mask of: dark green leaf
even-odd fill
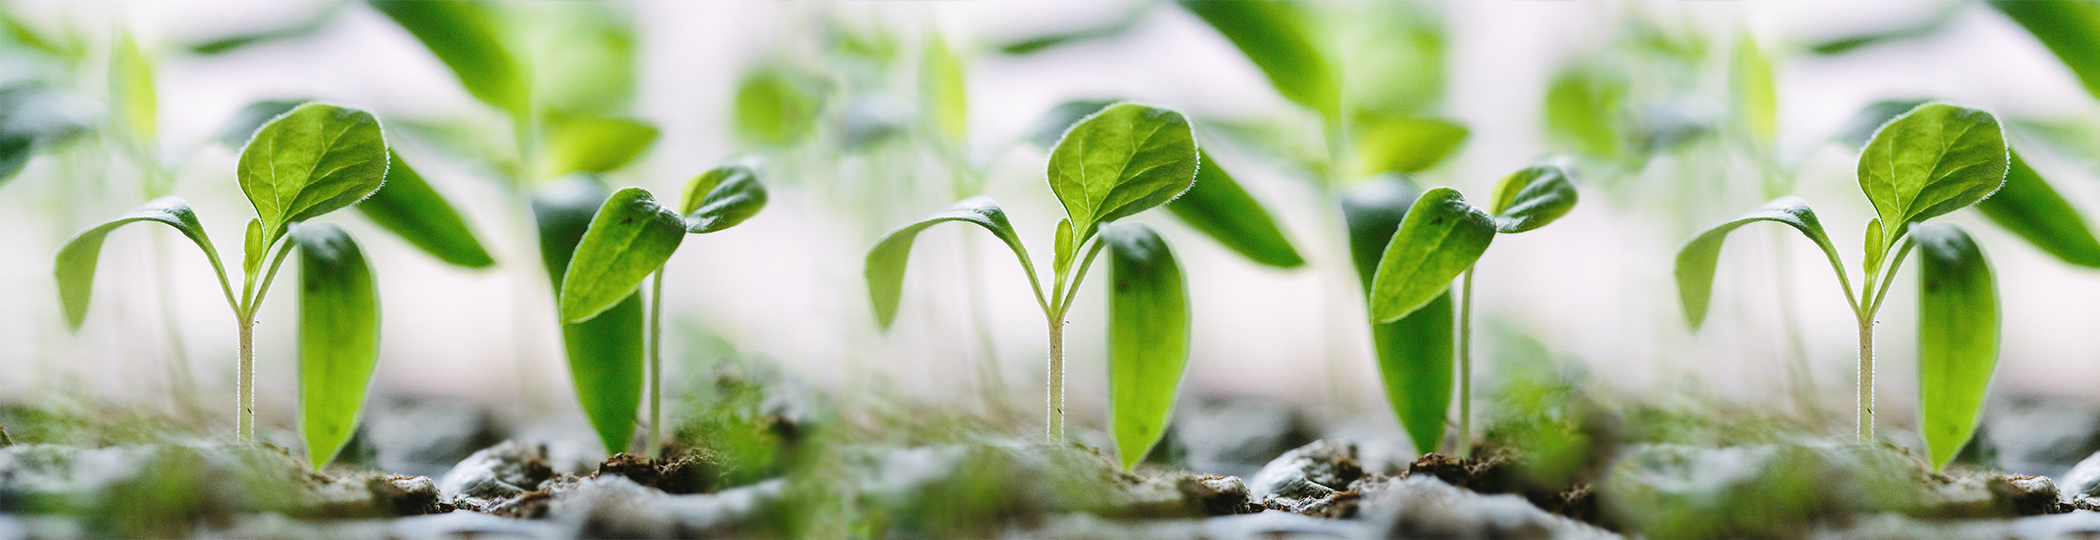
[[[1884,229],[1890,231],[1913,222],[1926,220],[1974,204],[1990,195],[2002,186],[2010,157],[1998,120],[1988,112],[1938,103],[1923,105],[1883,126],[1863,150],[1858,163],[1858,178],[1862,190],[1873,204]]]
[[[584,118],[563,123],[552,135],[548,144],[548,175],[559,176],[577,172],[603,173],[619,169],[647,150],[659,136],[659,130],[648,123],[622,118]]]
[[[1573,182],[1572,171],[1564,160],[1554,159],[1521,170],[1502,179],[1494,191],[1492,208],[1498,232],[1506,234],[1530,231],[1547,225],[1569,212],[1577,204],[1578,194]]]
[[[565,350],[578,400],[609,453],[624,451],[633,436],[635,422],[641,401],[644,371],[643,308],[639,293],[630,295],[613,307],[587,322],[562,325]],[[548,186],[533,196],[532,207],[538,228],[541,256],[555,291],[559,292],[571,257],[602,203],[610,197],[603,185],[591,178],[576,176]]]
[[[239,182],[273,239],[282,234],[286,224],[303,221],[356,203],[380,188],[384,181],[389,153],[379,122],[365,111],[309,102],[265,125],[241,152],[237,174]]]
[[[1179,112],[1124,102],[1104,109],[1075,125],[1052,150],[1048,166],[1048,180],[1082,240],[1098,226],[1162,204],[1187,191],[1195,179],[1200,160],[1192,128]]]
[[[634,186],[614,193],[601,207],[577,246],[566,270],[560,296],[560,311],[564,322],[574,323],[589,320],[636,292],[644,278],[662,267],[675,252],[686,234],[685,221],[680,214],[657,203],[648,191]]]
[[[1120,100],[1094,99],[1083,99],[1064,102],[1047,112],[1031,126],[1026,137],[1028,141],[1046,150],[1054,147],[1057,143],[1073,125],[1106,107],[1120,102]]]
[[[382,227],[442,261],[469,268],[487,268],[495,263],[461,215],[451,205],[396,153],[390,151],[385,183],[379,190],[355,208]]]
[[[378,357],[380,312],[374,277],[360,248],[349,234],[336,225],[323,223],[295,226],[290,235],[300,252],[299,379],[301,431],[313,469],[317,471],[335,457],[354,431]]]
[[[813,132],[823,105],[823,96],[814,84],[777,67],[765,67],[747,76],[739,86],[735,98],[735,125],[739,134],[752,141],[775,146],[787,146],[803,140]]]
[[[78,234],[68,241],[56,256],[55,276],[69,327],[75,331],[81,326],[89,306],[101,247],[109,233],[122,225],[143,221],[158,222],[175,228],[203,250],[225,284],[225,272],[216,251],[193,210],[179,197],[169,196],[153,200],[113,220]]]
[[[1164,433],[1189,354],[1190,340],[1190,308],[1183,273],[1168,245],[1155,231],[1141,223],[1104,226],[1099,237],[1108,248],[1112,283],[1109,310],[1109,410],[1119,458],[1126,471],[1135,465],[1155,446]]]
[[[768,193],[752,167],[741,165],[728,165],[709,170],[694,178],[685,190],[680,207],[684,217],[687,232],[693,234],[711,233],[732,227],[748,219],[760,211],[768,201]]]
[[[1469,269],[1496,236],[1495,218],[1470,204],[1453,188],[1439,187],[1426,192],[1414,202],[1401,225],[1384,251],[1372,283],[1370,305],[1373,322],[1389,323],[1413,313],[1443,293],[1457,275]]]
[[[1681,248],[1676,260],[1675,275],[1687,320],[1695,331],[1702,325],[1711,300],[1712,286],[1721,248],[1728,234],[1741,226],[1761,221],[1782,223],[1796,229],[1815,243],[1825,254],[1848,294],[1852,292],[1843,264],[1812,209],[1800,197],[1786,196],[1774,200],[1734,220],[1717,225],[1700,234]]]
[[[1293,268],[1303,265],[1304,261],[1279,228],[1270,214],[1206,153],[1199,152],[1201,162],[1196,181],[1184,195],[1166,204],[1166,208],[1181,220],[1240,254],[1258,263],[1283,268]]]
[[[1298,4],[1281,1],[1219,0],[1183,0],[1180,5],[1198,16],[1221,33],[1264,72],[1273,86],[1285,97],[1332,119],[1339,116],[1337,81],[1325,58],[1313,43],[1310,22]]]
[[[501,22],[487,4],[471,1],[374,0],[371,4],[406,29],[453,71],[471,95],[520,119],[529,117],[530,91],[517,59],[505,47]]]
[[[1950,224],[1919,226],[1911,232],[1921,258],[1919,314],[1919,428],[1936,468],[1944,467],[1974,434],[1998,358],[2001,320],[2000,307],[1989,262],[1974,241],[1960,228]]]
[[[1469,132],[1465,127],[1445,120],[1430,118],[1360,118],[1357,124],[1359,128],[1356,136],[1357,154],[1356,173],[1361,176],[1390,172],[1419,172],[1442,162],[1456,151],[1467,139]]]
[[[1833,138],[1839,142],[1855,149],[1863,148],[1866,144],[1882,126],[1899,116],[1929,102],[1929,100],[1882,100],[1870,104],[1849,118]]]
[[[1993,221],[2045,251],[2070,264],[2088,267],[2100,267],[2100,240],[2096,240],[2082,214],[2067,201],[2014,151],[2003,187],[1994,195],[1978,203],[1976,207]]]
[[[1993,0],[1990,4],[2024,27],[2069,67],[2079,78],[2089,93],[2100,97],[2100,5],[2081,1],[2025,1]]]
[[[1419,453],[1430,453],[1440,447],[1453,390],[1455,333],[1452,295],[1447,291],[1413,313],[1391,323],[1370,324],[1382,380],[1388,401]],[[1370,294],[1380,259],[1419,194],[1406,179],[1390,175],[1374,179],[1342,198],[1341,207],[1349,230],[1352,259],[1365,294]]]
[[[1002,209],[991,198],[979,196],[966,199],[926,219],[890,232],[867,253],[864,273],[868,284],[871,303],[880,327],[886,331],[894,321],[900,304],[903,282],[911,248],[920,232],[933,225],[945,222],[958,221],[975,224],[988,230],[1013,250],[1032,282],[1036,280],[1033,264]]]

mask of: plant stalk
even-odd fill
[[[1064,383],[1065,368],[1064,363],[1064,327],[1062,313],[1054,314],[1049,321],[1048,379],[1049,383],[1047,409],[1047,427],[1048,437],[1053,441],[1062,441],[1064,437],[1065,390]]]
[[[662,431],[661,424],[662,334],[663,272],[661,268],[654,274],[650,298],[650,306],[647,347],[649,416],[646,455],[654,459],[661,456],[660,436]]]
[[[1458,364],[1459,405],[1460,409],[1457,446],[1459,458],[1469,458],[1472,453],[1472,445],[1470,425],[1471,410],[1470,387],[1471,364],[1470,351],[1471,318],[1473,299],[1473,271],[1469,269],[1464,274],[1462,285],[1461,311],[1459,317]]]
[[[252,442],[254,438],[254,403],[253,332],[255,321],[252,313],[239,314],[239,347],[237,391],[238,395],[238,439],[242,442]]]
[[[1869,313],[1859,319],[1859,358],[1857,420],[1858,438],[1860,442],[1869,442],[1873,439],[1874,391],[1873,314]]]

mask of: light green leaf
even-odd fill
[[[1777,103],[1774,70],[1770,59],[1746,31],[1737,41],[1731,66],[1733,87],[1735,94],[1735,109],[1739,120],[1757,140],[1769,144],[1777,141]]]
[[[2088,267],[2100,267],[2100,245],[2081,213],[2068,202],[2014,151],[2004,183],[1997,193],[1977,204],[1977,208],[1994,222],[2013,232],[2037,247],[2067,263]]]
[[[507,2],[501,4],[511,22],[510,31],[528,43],[530,70],[532,101],[544,116],[555,119],[608,116],[630,110],[636,88],[637,40],[632,6],[602,2]]]
[[[933,123],[949,140],[961,140],[966,134],[968,125],[967,108],[966,78],[964,64],[944,39],[936,35],[928,40],[920,67],[922,88]]]
[[[1993,274],[1984,253],[1962,229],[1950,224],[1919,226],[1911,232],[1920,253],[1919,348],[1919,428],[1936,468],[1946,466],[1974,434],[1998,358],[2001,318]]]
[[[365,400],[367,388],[378,359],[380,332],[380,312],[374,277],[359,246],[347,232],[333,224],[322,223],[297,226],[289,233],[300,254],[299,377],[301,432],[312,466],[317,471],[333,459],[351,437]]]
[[[1575,150],[1588,155],[1605,158],[1618,158],[1626,153],[1628,140],[1622,116],[1628,89],[1624,80],[1585,69],[1574,69],[1562,73],[1550,83],[1545,103],[1546,127],[1549,135],[1571,144]]]
[[[175,228],[202,250],[218,273],[223,287],[227,284],[225,271],[217,252],[192,209],[179,197],[169,196],[155,199],[112,220],[77,234],[66,243],[56,256],[55,275],[69,329],[79,330],[89,307],[101,247],[109,233],[122,225],[144,221],[161,223]],[[227,289],[227,295],[231,301],[231,290]]]
[[[1049,182],[1083,241],[1097,226],[1163,204],[1185,192],[1194,182],[1200,160],[1191,125],[1180,113],[1172,110],[1125,103],[1105,108],[1075,125],[1051,152],[1048,168]]]
[[[505,46],[501,21],[488,4],[472,1],[375,0],[371,4],[406,29],[453,71],[470,94],[483,102],[508,112],[515,119],[530,118],[530,91],[518,61]]]
[[[577,172],[602,173],[620,169],[647,150],[659,136],[658,129],[649,124],[635,120],[620,118],[585,118],[565,122],[554,131],[548,143],[548,175],[559,176]]]
[[[771,146],[789,146],[802,140],[813,132],[823,105],[823,95],[816,85],[777,67],[764,67],[746,77],[740,84],[735,97],[734,122],[738,133],[746,139]]]
[[[644,370],[643,305],[637,292],[587,322],[561,325],[565,350],[578,400],[609,454],[624,451],[632,438],[641,401]],[[533,196],[532,207],[538,230],[542,261],[558,294],[572,256],[600,207],[609,196],[603,185],[591,178],[576,176],[547,186]]]
[[[1676,260],[1675,275],[1687,320],[1695,331],[1700,328],[1707,313],[1712,293],[1712,286],[1721,248],[1728,234],[1741,226],[1760,221],[1781,223],[1790,226],[1809,238],[1823,251],[1849,297],[1853,293],[1843,264],[1812,209],[1800,197],[1786,196],[1774,200],[1734,220],[1720,224],[1703,232],[1681,248]]]
[[[685,190],[680,208],[683,214],[687,233],[706,234],[726,229],[741,223],[758,213],[768,201],[768,193],[752,167],[741,165],[728,165],[709,170],[694,178]]]
[[[614,193],[601,207],[578,244],[568,265],[560,293],[560,309],[563,321],[573,323],[586,321],[612,307],[637,291],[640,284],[648,275],[659,270],[675,252],[686,234],[685,219],[676,212],[657,203],[646,189],[630,187]]]
[[[1938,103],[1923,105],[1881,127],[1862,152],[1858,164],[1859,186],[1873,204],[1884,229],[1892,230],[1900,226],[1942,215],[1983,200],[2001,187],[2008,167],[2009,154],[1998,120],[1988,112]]]
[[[1579,198],[1573,182],[1573,172],[1565,160],[1553,159],[1518,171],[1502,179],[1495,188],[1491,210],[1495,216],[1497,231],[1506,234],[1526,232],[1545,226],[1571,211]]]
[[[494,262],[463,217],[451,205],[396,153],[389,151],[389,162],[384,185],[355,208],[380,226],[442,261],[467,268],[484,268],[492,266]]]
[[[1200,163],[1196,181],[1184,195],[1164,205],[1179,219],[1249,259],[1261,264],[1283,268],[1293,268],[1304,265],[1304,261],[1285,236],[1269,213],[1206,153],[1199,151]]]
[[[121,36],[112,52],[110,70],[111,95],[119,124],[137,141],[149,143],[155,141],[157,134],[157,97],[152,63],[127,31]]]
[[[880,327],[886,330],[893,324],[900,304],[903,281],[911,248],[920,232],[935,224],[957,221],[975,224],[993,233],[1013,251],[1030,278],[1040,288],[1033,264],[1002,209],[991,198],[979,196],[966,199],[926,219],[889,233],[870,250],[866,257],[864,273],[869,289],[871,303]],[[1038,295],[1039,302],[1045,301]]]
[[[263,226],[259,218],[251,218],[246,225],[244,240],[243,270],[246,275],[251,276],[257,275],[262,263],[268,252],[268,248],[273,244],[276,238],[267,237]]]
[[[2079,1],[2026,1],[1992,0],[1990,4],[2024,27],[2071,69],[2091,95],[2100,96],[2100,5]]]
[[[288,223],[300,222],[354,204],[382,187],[390,155],[379,122],[365,111],[309,102],[264,125],[240,153],[237,180],[273,239],[281,235]]]
[[[1171,411],[1190,350],[1190,306],[1183,274],[1169,246],[1154,230],[1142,224],[1123,224],[1104,227],[1099,237],[1108,248],[1112,283],[1109,310],[1109,410],[1120,462],[1127,471],[1139,462],[1158,443],[1171,416]]]
[[[1284,97],[1311,109],[1328,118],[1339,118],[1338,86],[1336,78],[1327,61],[1312,41],[1310,22],[1298,4],[1281,1],[1183,0],[1179,5],[1198,16],[1222,34],[1265,73],[1271,83]]]
[[[1469,269],[1484,252],[1496,234],[1495,218],[1468,203],[1458,191],[1444,186],[1427,191],[1415,201],[1384,251],[1372,284],[1370,302],[1372,321],[1380,323],[1390,323],[1418,310],[1443,293],[1457,275]]]
[[[1381,377],[1389,403],[1419,454],[1434,452],[1441,443],[1452,398],[1456,341],[1451,293],[1446,291],[1415,312],[1390,323],[1371,323],[1371,327]],[[1381,257],[1419,194],[1412,184],[1397,175],[1388,175],[1370,180],[1341,199],[1341,208],[1349,230],[1352,259],[1366,296],[1370,294]]]
[[[1356,172],[1360,176],[1389,172],[1419,172],[1442,162],[1456,151],[1468,139],[1469,131],[1463,126],[1446,120],[1430,118],[1359,118],[1356,138],[1357,156]]]

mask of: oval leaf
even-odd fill
[[[444,262],[469,268],[487,268],[495,263],[464,219],[451,205],[396,153],[390,151],[385,184],[355,208],[385,229]]]
[[[1572,172],[1562,160],[1551,160],[1546,163],[1525,168],[1502,179],[1494,191],[1492,208],[1498,232],[1507,234],[1525,232],[1545,226],[1572,210],[1579,198],[1573,182]]]
[[[2035,246],[2068,263],[2088,267],[2100,267],[2100,240],[2096,240],[2084,217],[2017,154],[2013,152],[2003,187],[1995,194],[1977,204],[1977,208],[1994,222],[2015,233]]]
[[[586,118],[566,122],[556,129],[549,142],[548,175],[559,176],[577,172],[604,173],[622,168],[649,148],[659,136],[659,129],[647,123],[623,118]]]
[[[1154,230],[1140,223],[1103,227],[1100,238],[1108,248],[1112,283],[1109,306],[1109,410],[1119,458],[1126,471],[1139,462],[1159,441],[1168,422],[1190,350],[1190,307],[1183,273],[1168,245]]]
[[[637,292],[587,322],[562,325],[564,347],[578,400],[609,454],[625,450],[632,437],[641,401],[644,372],[644,308]],[[542,259],[555,291],[560,292],[571,257],[599,208],[610,197],[602,184],[587,177],[570,177],[534,194],[531,207],[537,224]]]
[[[100,250],[108,234],[122,225],[144,221],[161,223],[175,228],[203,250],[224,283],[225,272],[216,251],[192,209],[180,197],[169,196],[156,199],[124,214],[118,218],[82,232],[68,240],[56,256],[55,275],[69,328],[76,330],[81,326],[90,303]]]
[[[487,4],[471,1],[377,0],[372,5],[411,33],[458,77],[467,91],[477,99],[510,113],[515,118],[527,118],[529,114],[529,91],[520,66],[504,45],[500,22]]]
[[[1339,110],[1337,81],[1325,58],[1312,42],[1310,22],[1298,4],[1280,1],[1244,1],[1184,0],[1179,5],[1198,16],[1222,34],[1263,71],[1271,83],[1284,97],[1311,109],[1328,118],[1337,118]]]
[[[889,233],[870,250],[866,257],[864,273],[869,289],[871,303],[879,325],[885,332],[893,323],[900,305],[903,282],[911,248],[920,232],[933,225],[945,222],[957,221],[975,224],[993,233],[1014,252],[1033,283],[1038,281],[1030,258],[1001,208],[991,198],[979,196],[966,199],[926,219]]]
[[[1199,165],[1198,150],[1190,123],[1174,110],[1124,103],[1105,108],[1075,125],[1052,150],[1048,167],[1048,181],[1083,239],[1097,226],[1165,203],[1191,188]]]
[[[1918,227],[1911,232],[1921,258],[1919,316],[1919,428],[1936,468],[1946,466],[1974,434],[1998,358],[2001,319],[1994,279],[1988,261],[1975,242],[1960,228],[1947,224]]]
[[[1389,403],[1419,453],[1434,452],[1441,443],[1453,394],[1455,337],[1452,295],[1448,290],[1415,312],[1390,323],[1371,323],[1372,332],[1381,378]],[[1344,197],[1340,204],[1349,230],[1351,253],[1356,271],[1367,296],[1384,249],[1391,241],[1417,197],[1417,190],[1404,178],[1390,175],[1372,180]]]
[[[578,244],[565,272],[560,297],[560,309],[564,322],[583,322],[603,312],[636,292],[641,282],[651,273],[659,270],[675,251],[686,234],[685,221],[681,216],[656,202],[648,191],[634,186],[614,193],[601,207]]]
[[[1988,112],[1940,103],[1930,103],[1919,107],[1881,127],[1862,152],[1857,166],[1860,186],[1874,206],[1884,229],[1891,231],[1900,226],[1942,215],[1983,200],[2001,187],[2008,167],[2009,154],[1998,120]]]
[[[748,219],[760,211],[768,201],[768,193],[753,168],[743,165],[727,165],[710,170],[694,178],[685,190],[681,205],[687,232],[693,234],[705,234],[730,228]]]
[[[1848,294],[1852,291],[1843,265],[1814,212],[1803,199],[1793,196],[1786,196],[1772,201],[1736,219],[1708,229],[1681,248],[1675,263],[1675,275],[1687,320],[1695,331],[1701,327],[1710,303],[1714,276],[1721,248],[1728,234],[1741,226],[1760,221],[1776,222],[1790,226],[1809,238],[1823,251]]]
[[[1372,320],[1379,323],[1389,323],[1413,313],[1443,293],[1457,275],[1469,269],[1486,249],[1496,234],[1495,218],[1467,203],[1459,192],[1445,186],[1427,191],[1415,201],[1384,251],[1372,283],[1370,301]]]
[[[273,239],[281,235],[286,224],[302,221],[354,204],[382,187],[390,155],[379,122],[365,111],[311,102],[273,120],[258,131],[241,153],[237,172],[239,182]]]
[[[299,381],[301,432],[313,468],[317,471],[335,457],[354,431],[378,357],[380,313],[374,278],[363,253],[352,237],[337,225],[323,223],[297,226],[289,234],[300,252]]]
[[[1166,204],[1166,208],[1184,222],[1236,252],[1257,263],[1283,268],[1303,266],[1304,261],[1267,211],[1209,156],[1199,151],[1200,164],[1195,183],[1180,197]]]

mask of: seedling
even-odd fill
[[[1862,442],[1873,438],[1873,324],[1897,271],[1914,247],[1922,251],[1919,312],[1919,426],[1936,468],[1947,464],[1972,435],[1997,359],[2000,317],[1995,285],[1986,257],[1965,231],[1952,224],[1921,224],[1926,220],[1976,204],[2002,187],[2011,158],[1997,118],[1986,111],[1927,102],[1881,126],[1862,151],[1857,164],[1858,182],[1878,215],[1866,224],[1862,285],[1855,291],[1844,265],[1812,209],[1800,197],[1780,197],[1739,218],[1708,229],[1685,245],[1677,256],[1676,275],[1686,317],[1695,331],[1702,325],[1708,308],[1719,251],[1728,232],[1757,221],[1781,222],[1804,234],[1824,251],[1856,316],[1859,339],[1857,434]]]
[[[239,184],[257,212],[247,226],[242,260],[243,286],[235,291],[219,256],[193,210],[179,197],[165,196],[74,237],[58,252],[55,272],[69,326],[77,331],[86,316],[101,247],[108,233],[128,223],[147,221],[170,225],[194,242],[212,263],[237,324],[239,337],[238,394],[238,436],[242,442],[254,440],[253,335],[256,313],[279,268],[294,246],[300,251],[300,404],[302,433],[315,469],[326,463],[347,442],[358,415],[377,356],[379,314],[373,277],[360,249],[348,232],[332,224],[307,224],[309,220],[352,205],[380,189],[388,168],[388,150],[379,121],[365,111],[317,103],[300,106],[264,125],[241,151],[237,172]]]
[[[653,456],[660,452],[662,360],[661,356],[663,267],[688,234],[706,234],[728,229],[755,215],[767,202],[767,192],[752,168],[744,165],[729,165],[705,172],[689,182],[678,210],[659,205],[649,191],[633,186],[614,193],[598,209],[559,278],[560,309],[563,322],[573,325],[590,321],[634,297],[642,281],[653,274],[649,295],[647,349],[648,453]],[[634,412],[640,399],[639,369],[608,363],[571,362],[583,406],[610,452],[625,447],[632,436]]]
[[[1470,456],[1470,323],[1472,308],[1472,267],[1497,235],[1521,233],[1545,226],[1571,211],[1579,198],[1565,160],[1554,159],[1520,170],[1500,180],[1494,192],[1491,211],[1469,205],[1457,190],[1446,187],[1433,188],[1415,199],[1386,245],[1369,286],[1371,321],[1379,325],[1400,323],[1421,311],[1429,320],[1411,323],[1413,339],[1450,343],[1450,300],[1446,292],[1454,279],[1463,274],[1457,330],[1457,373],[1459,397],[1459,455]],[[1420,453],[1428,453],[1439,447],[1450,402],[1452,371],[1449,348],[1426,345],[1421,353],[1380,358],[1389,398]]]
[[[878,325],[887,330],[897,317],[909,252],[919,233],[932,225],[953,221],[972,223],[990,231],[1014,252],[1032,285],[1048,326],[1048,379],[1046,431],[1053,441],[1064,438],[1064,322],[1082,279],[1104,246],[1111,250],[1110,346],[1110,414],[1120,457],[1126,468],[1134,465],[1161,437],[1187,357],[1189,344],[1188,307],[1184,277],[1168,245],[1153,229],[1141,224],[1118,224],[1114,221],[1164,204],[1192,187],[1201,161],[1191,126],[1180,112],[1124,102],[1102,109],[1069,128],[1052,150],[1047,170],[1048,182],[1067,213],[1056,226],[1052,284],[1046,290],[1026,250],[1002,209],[989,197],[972,197],[924,220],[891,232],[868,252],[865,272]]]

